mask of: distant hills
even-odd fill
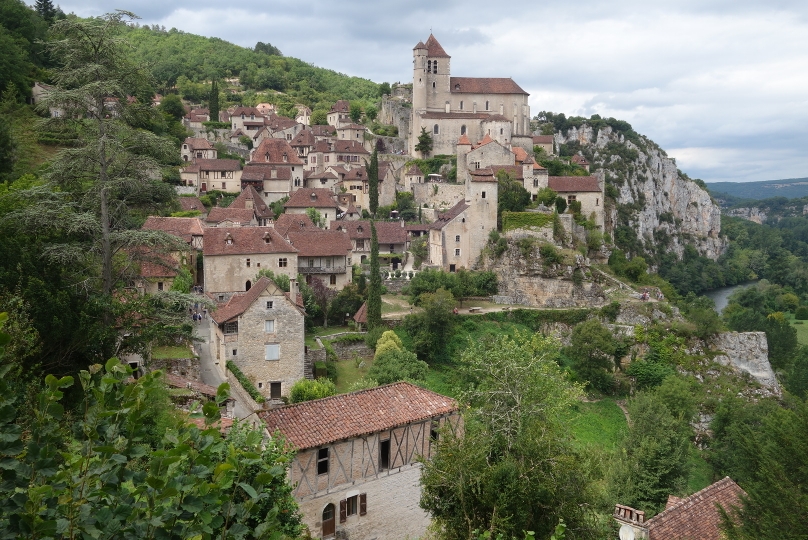
[[[714,198],[724,200],[722,206],[736,204],[745,200],[760,200],[776,197],[799,198],[808,196],[808,178],[789,179],[751,182],[715,182],[706,184],[709,191]]]

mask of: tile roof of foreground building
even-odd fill
[[[270,432],[279,431],[299,450],[320,446],[385,430],[434,417],[450,414],[458,410],[457,402],[449,398],[406,382],[399,382],[374,388],[291,405],[258,413]]]
[[[299,231],[288,230],[286,235],[290,242],[299,252],[299,257],[314,257],[345,256],[350,255],[353,247],[347,234],[341,231],[329,230],[322,230],[316,227],[312,229],[297,230]]]
[[[601,192],[597,177],[591,176],[550,176],[548,179],[548,187],[559,193],[570,192]]]
[[[254,254],[289,253],[296,253],[298,250],[290,244],[272,227],[227,227],[223,228],[207,228],[204,232],[204,256]]]
[[[201,223],[200,219],[195,217],[190,218],[149,216],[146,220],[141,228],[143,230],[148,230],[161,231],[178,237],[191,244],[194,236],[201,236],[204,230]],[[205,207],[202,207],[203,212]]]
[[[334,199],[334,195],[331,190],[324,188],[300,188],[292,194],[289,200],[284,204],[284,208],[335,208],[338,206]]]

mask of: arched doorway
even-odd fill
[[[245,284],[245,291],[249,291],[251,288],[251,281],[249,280],[247,280]]]
[[[322,534],[323,538],[326,538],[335,535],[335,508],[334,504],[329,503],[324,509],[322,515]]]

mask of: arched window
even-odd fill
[[[438,62],[436,59],[433,63],[433,73],[436,74],[438,73]]]
[[[434,134],[438,134],[439,132],[439,125],[437,124],[436,123],[433,127],[433,132]]]
[[[247,280],[245,284],[245,291],[249,291],[250,290],[252,285],[250,280]]]
[[[436,82],[433,82],[432,84],[432,88],[436,88]]]
[[[331,536],[335,534],[335,508],[334,504],[329,503],[324,509],[322,515],[322,534],[323,538]]]
[[[462,136],[466,134],[466,126],[462,124],[460,132]]]
[[[427,72],[430,73],[432,72],[432,61],[430,60],[429,59],[427,63],[428,67]]]

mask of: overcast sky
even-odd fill
[[[59,3],[63,10],[83,16],[96,15],[118,8],[135,12],[145,24],[158,24],[205,36],[215,36],[250,48],[258,41],[274,44],[284,53],[319,66],[381,82],[412,82],[412,48],[432,31],[452,58],[452,76],[511,77],[529,93],[532,116],[543,110],[588,117],[595,113],[628,121],[640,133],[657,142],[689,176],[710,181],[746,181],[808,177],[808,128],[808,3],[804,0],[645,0],[557,2],[496,2],[488,0],[355,0],[350,2],[331,0],[240,2],[234,5],[212,0],[134,0],[118,5],[99,0],[70,0]]]

